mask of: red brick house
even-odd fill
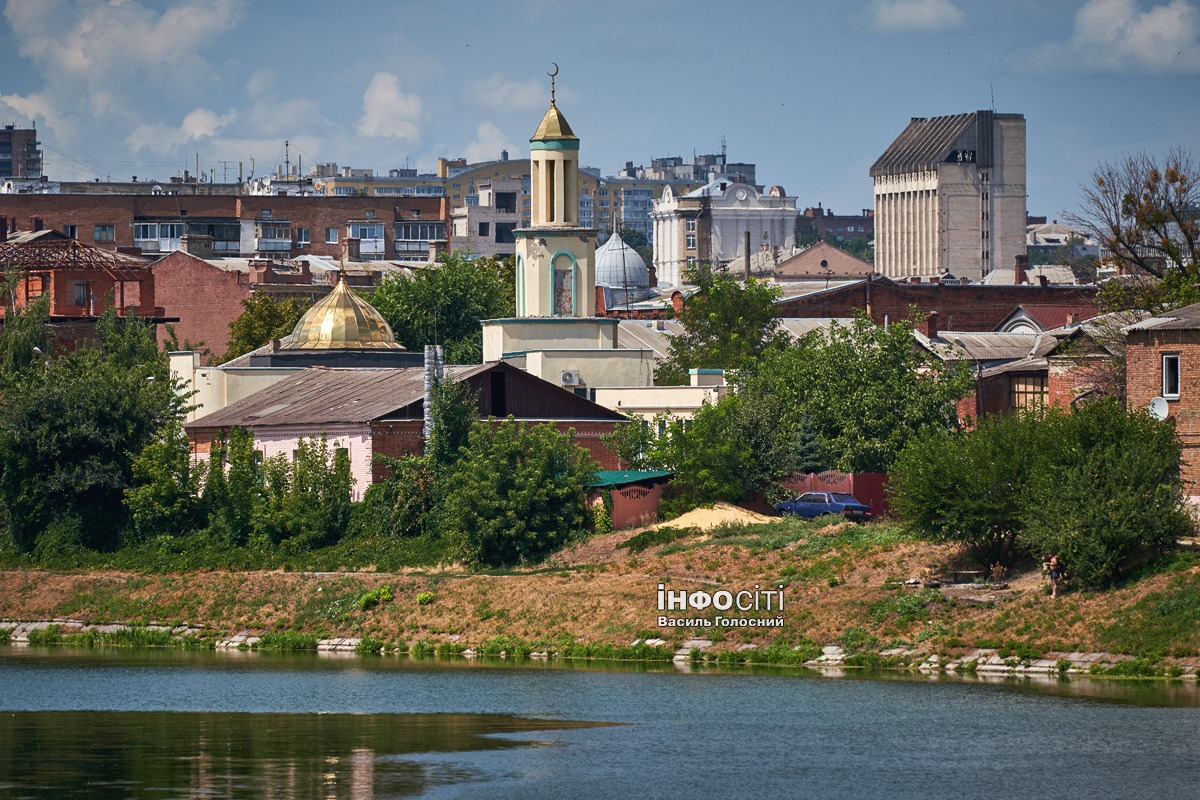
[[[120,316],[135,315],[156,322],[164,321],[164,309],[156,304],[154,275],[148,263],[142,258],[88,246],[53,230],[16,233],[0,243],[0,268],[18,273],[19,279],[10,293],[0,293],[0,320],[11,306],[21,308],[36,298],[48,295],[50,320],[57,336],[63,340],[74,341],[90,337],[96,320],[109,308],[115,308]]]
[[[1200,495],[1200,304],[1195,304],[1141,321],[1126,328],[1125,359],[1126,389],[1126,407],[1131,410],[1146,410],[1159,398],[1155,405],[1166,407],[1167,418],[1174,421],[1177,433],[1183,445],[1181,476],[1184,494],[1194,498]]]

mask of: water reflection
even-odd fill
[[[529,733],[596,726],[592,723],[476,714],[304,714],[268,713],[41,711],[0,714],[0,795],[15,797],[45,796],[102,798],[219,797],[271,798],[281,800],[333,797],[359,798],[416,796],[438,785],[459,784],[481,778],[467,769],[424,763],[416,754],[475,752],[530,747]],[[491,734],[524,734],[519,738],[496,738]]]

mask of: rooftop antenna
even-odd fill
[[[285,172],[283,177],[286,181],[290,176],[290,161],[289,148],[290,142],[285,139]]]
[[[991,109],[994,114],[996,109],[995,103],[994,92],[994,86],[992,82],[989,82],[989,86],[991,97]]]

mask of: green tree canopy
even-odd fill
[[[244,310],[230,325],[230,339],[223,360],[227,361],[263,346],[276,339],[280,339],[291,334],[302,316],[311,304],[300,299],[276,300],[265,294],[256,294],[241,301]]]
[[[486,258],[473,259],[466,252],[458,251],[433,266],[416,269],[411,277],[397,274],[385,276],[371,298],[372,305],[387,319],[398,341],[410,350],[418,351],[428,344],[443,344],[447,363],[479,363],[482,358],[482,337],[481,320],[512,316],[515,312],[515,278],[512,259]]]
[[[587,484],[598,468],[586,450],[573,443],[572,435],[558,432],[549,424],[530,426],[510,418],[502,422],[477,422],[472,426],[468,445],[453,471],[447,476],[440,516],[443,533],[458,546],[465,559],[476,565],[499,566],[537,560],[571,538],[584,534],[588,518],[586,508]]]
[[[770,283],[752,278],[743,283],[724,272],[715,272],[707,266],[700,266],[692,273],[691,279],[698,289],[687,300],[677,319],[685,326],[685,332],[671,339],[669,355],[656,368],[655,382],[660,385],[679,385],[688,383],[688,371],[693,368],[719,368],[734,370],[747,368],[765,351],[783,349],[791,339],[781,328],[774,306],[781,295],[779,288]]]
[[[0,500],[8,512],[12,536],[18,545],[27,549],[39,544],[67,547],[82,545],[99,549],[115,548],[127,520],[123,497],[132,484],[134,461],[183,410],[164,356],[158,351],[150,326],[138,318],[119,318],[111,308],[97,321],[97,340],[70,352],[32,361],[6,381],[0,406]],[[50,529],[59,542],[38,541]]]
[[[788,419],[798,425],[805,421],[834,467],[851,472],[887,472],[894,458],[915,433],[926,426],[948,427],[955,423],[955,403],[969,392],[972,377],[968,370],[939,363],[913,345],[911,322],[896,321],[885,329],[861,315],[848,325],[833,324],[827,329],[810,332],[793,347],[766,350],[752,367],[735,377],[735,383],[753,396],[777,398]]]
[[[934,539],[968,543],[989,563],[1007,562],[1017,553],[1060,555],[1072,577],[1084,586],[1103,586],[1120,578],[1141,555],[1164,552],[1191,529],[1179,487],[1180,445],[1171,422],[1153,420],[1144,412],[1126,413],[1114,399],[1103,399],[1082,405],[1069,414],[1056,409],[983,419],[973,431],[928,430],[909,444],[897,460],[891,479],[892,509],[915,530]]]

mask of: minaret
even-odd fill
[[[558,66],[551,74],[551,104],[531,140],[531,227],[516,230],[517,317],[591,317],[595,312],[595,230],[579,227],[579,140],[556,105],[554,81]]]

